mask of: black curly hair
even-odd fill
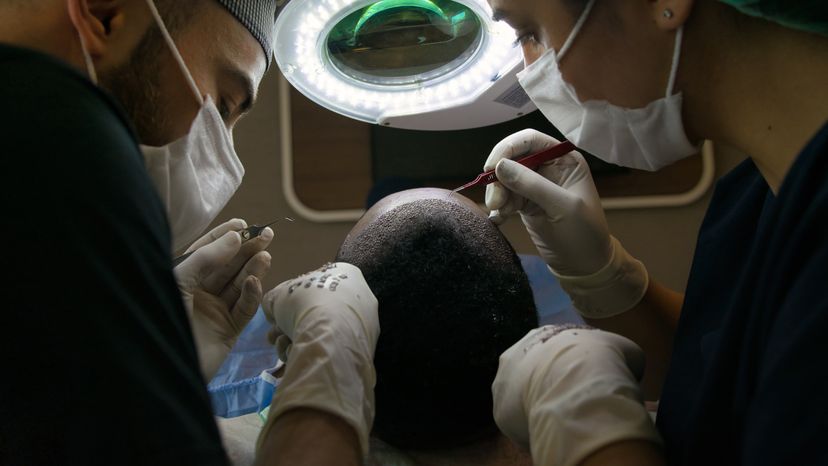
[[[496,374],[500,354],[539,324],[528,279],[513,248],[493,224],[464,206],[438,199],[425,199],[402,205],[380,216],[362,231],[344,242],[335,259],[359,266],[379,303],[380,334],[375,356],[377,376],[375,421],[372,435],[396,447],[424,450],[457,447],[493,437],[497,430],[492,415],[491,385]]]

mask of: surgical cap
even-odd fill
[[[277,10],[277,0],[218,0],[220,4],[226,8],[234,17],[238,19],[260,44],[265,54],[268,68],[272,60],[273,54],[274,27]]]
[[[824,0],[720,0],[734,7],[743,13],[778,23],[789,28],[828,35],[828,1]]]

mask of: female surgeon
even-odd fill
[[[600,330],[534,331],[504,354],[493,388],[497,423],[510,438],[531,447],[536,464],[828,464],[824,436],[828,431],[828,375],[823,358],[828,354],[828,33],[828,1],[811,0],[489,0],[496,17],[513,26],[523,47],[526,65],[519,82],[546,117],[575,145],[610,162],[653,171],[696,153],[704,139],[736,148],[750,156],[718,183],[700,232],[690,277],[684,296],[660,286],[609,232],[586,162],[575,152],[534,171],[508,160],[556,143],[552,138],[529,129],[508,137],[494,148],[484,168],[496,168],[500,182],[490,186],[485,199],[495,222],[519,213],[536,246],[585,319]],[[641,388],[648,399],[660,399],[656,430],[644,420],[636,380],[642,366],[640,347],[648,359]]]

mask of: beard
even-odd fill
[[[113,94],[122,106],[137,132],[141,144],[156,146],[163,145],[165,129],[169,127],[162,103],[160,88],[160,59],[164,50],[164,41],[156,28],[150,28],[125,63],[99,75],[101,86]]]

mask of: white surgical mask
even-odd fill
[[[212,100],[208,97],[195,119],[188,134],[179,140],[162,147],[141,146],[149,173],[167,210],[172,233],[174,250],[180,250],[199,237],[206,228],[215,218],[234,194],[242,180],[244,169],[234,150],[232,140]]]
[[[518,74],[519,82],[531,99],[550,122],[578,147],[610,163],[633,168],[654,171],[698,152],[699,148],[687,139],[682,120],[682,95],[672,93],[680,56],[683,28],[678,28],[676,35],[672,65],[665,97],[655,101],[643,108],[629,109],[616,106],[604,101],[591,100],[586,102],[580,101],[572,85],[564,81],[559,65],[585,23],[596,0],[591,0],[558,53],[550,49],[536,61]]]
[[[187,135],[163,147],[141,146],[148,172],[166,208],[171,227],[174,250],[180,250],[199,237],[220,212],[241,184],[244,173],[244,169],[235,151],[232,137],[211,98],[204,99],[181,56],[152,0],[146,0],[158,26],[172,54],[179,66],[201,108],[194,120]],[[91,79],[97,83],[94,66],[81,35],[81,44]]]

